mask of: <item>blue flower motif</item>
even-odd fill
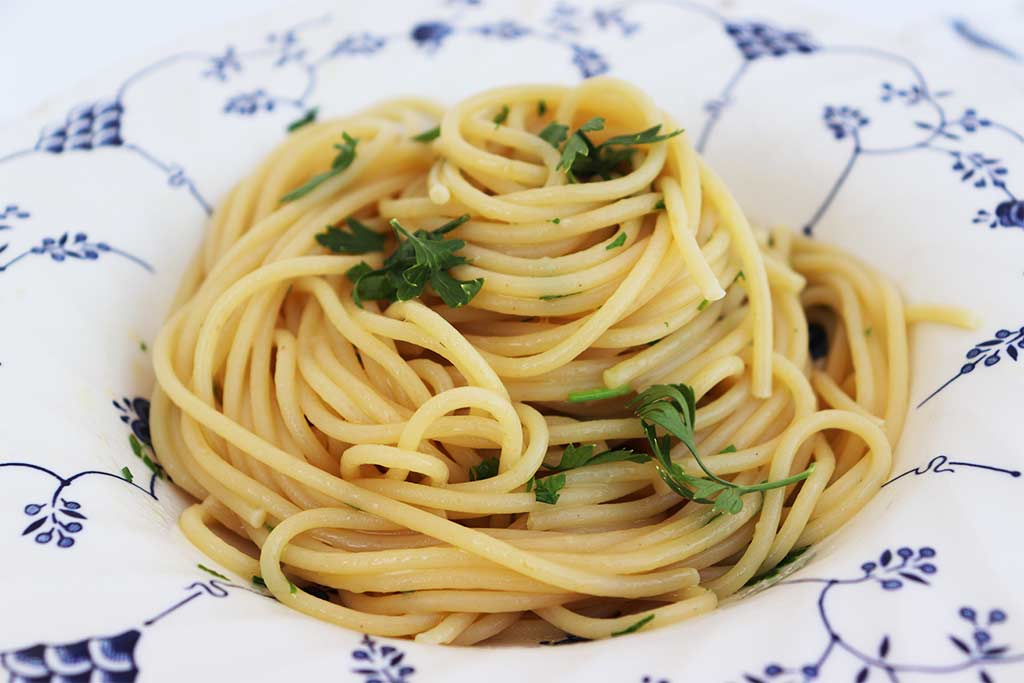
[[[356,55],[369,55],[377,52],[384,47],[388,39],[384,36],[378,36],[364,32],[364,33],[351,35],[336,43],[328,55],[328,57],[335,57],[343,54]]]
[[[73,643],[51,644],[38,644],[12,651],[0,653],[0,667],[9,674],[9,681],[98,681],[124,683],[133,683],[137,678],[139,671],[135,658],[135,648],[141,636],[140,630],[132,629],[113,636],[91,638]]]
[[[528,27],[510,20],[504,20],[497,22],[483,25],[470,29],[474,32],[484,36],[507,40],[515,40],[531,33],[531,29]]]
[[[80,532],[83,528],[82,522],[88,518],[81,512],[81,504],[76,501],[66,499],[61,496],[58,503],[30,503],[24,506],[23,510],[24,514],[34,519],[24,529],[21,535],[26,536],[34,533],[35,542],[42,545],[48,544],[56,538],[56,546],[62,549],[70,548],[76,543],[72,535]]]
[[[103,254],[115,254],[130,260],[151,272],[154,268],[146,262],[124,251],[115,248],[104,242],[95,242],[90,240],[84,232],[72,233],[65,232],[58,238],[44,238],[40,244],[25,251],[5,263],[0,263],[0,274],[27,257],[37,255],[49,256],[53,262],[63,262],[68,259],[83,260],[96,260]],[[6,245],[1,245],[0,253],[6,250]]]
[[[277,68],[294,61],[299,62],[303,61],[307,51],[301,46],[297,30],[290,29],[280,33],[272,33],[267,36],[267,42],[277,47],[279,52],[274,64]]]
[[[31,216],[30,212],[22,209],[16,204],[8,204],[0,213],[0,221],[4,221],[25,220]],[[5,223],[0,223],[0,231],[8,230],[12,227]]]
[[[782,57],[793,53],[808,54],[819,49],[806,34],[798,31],[786,31],[762,22],[747,21],[725,23],[725,31],[733,40],[745,60],[751,61],[764,57]]]
[[[572,44],[573,55],[572,60],[579,70],[581,74],[582,78],[589,78],[603,74],[610,70],[610,66],[600,53],[593,49],[576,44]]]
[[[70,110],[64,123],[45,126],[40,132],[34,149],[58,154],[70,150],[88,150],[100,147],[113,146],[121,146],[123,141],[120,135],[120,127],[123,107],[117,99],[107,99],[77,106]]]
[[[228,45],[223,54],[210,57],[207,69],[201,73],[204,78],[212,78],[222,82],[227,81],[230,73],[239,73],[243,70],[235,47]]]
[[[869,124],[870,120],[861,114],[860,110],[845,105],[837,107],[829,105],[823,109],[823,120],[826,126],[832,133],[837,141],[856,134],[859,129]]]
[[[152,443],[149,420],[150,410],[150,401],[143,397],[137,397],[133,398],[123,397],[120,401],[116,400],[112,402],[114,406],[120,413],[120,420],[131,428],[132,432],[141,443],[151,447]]]
[[[444,40],[453,33],[453,29],[451,25],[442,21],[428,21],[420,23],[413,27],[410,35],[413,41],[419,46],[432,51],[436,50],[442,45]]]
[[[261,111],[265,111],[269,112],[274,110],[276,105],[275,99],[262,89],[258,89],[250,93],[244,93],[233,96],[227,102],[224,107],[224,112],[237,114],[245,116],[251,116]]]
[[[364,683],[408,683],[409,677],[415,672],[415,668],[404,663],[405,653],[394,646],[386,645],[379,646],[376,640],[368,635],[364,635],[360,646],[351,653],[358,666],[351,671],[364,676]]]

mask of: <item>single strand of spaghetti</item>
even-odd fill
[[[754,346],[751,383],[753,396],[760,398],[766,398],[771,392],[772,315],[770,294],[764,263],[748,222],[739,206],[716,173],[701,160],[700,165],[701,182],[707,198],[721,216],[721,223],[730,234],[736,252],[742,264],[750,303]]]
[[[411,471],[424,475],[431,485],[446,485],[448,480],[448,468],[436,458],[417,451],[382,445],[361,444],[349,447],[342,456],[340,464],[342,478],[350,480],[359,478],[361,467],[365,465],[376,465],[382,467],[396,469],[404,472]]]
[[[389,595],[374,597],[352,593],[344,593],[344,601],[354,609],[381,615],[391,615],[396,616],[429,612],[449,612],[470,611],[477,613],[515,612],[561,604],[576,596],[572,593],[560,593],[546,594],[473,590],[434,590],[430,591],[419,591],[409,594]],[[285,591],[289,590],[286,582]]]
[[[559,606],[532,610],[540,617],[564,631],[583,638],[605,638],[629,628],[647,617],[651,617],[650,628],[659,628],[691,618],[714,609],[717,605],[717,598],[713,592],[697,588],[689,598],[666,606],[620,617],[607,619],[598,619],[578,614]]]
[[[687,220],[687,210],[681,189],[674,179],[663,177],[656,182],[656,188],[662,192],[666,210],[659,215],[659,221],[664,220],[668,221],[672,231],[674,243],[679,250],[690,276],[697,285],[705,299],[714,301],[725,297],[725,291],[715,276],[704,257]]]
[[[520,619],[522,612],[508,612],[479,615],[475,622],[468,627],[448,644],[457,646],[467,646],[476,644],[498,635]]]
[[[450,644],[470,626],[478,616],[475,612],[462,612],[447,615],[433,628],[416,635],[414,639],[418,642],[437,645]]]
[[[795,500],[789,508],[784,521],[772,542],[771,547],[759,570],[763,572],[771,569],[784,559],[789,552],[793,550],[814,509],[819,496],[828,484],[835,465],[835,458],[824,436],[819,434],[814,443],[814,458],[815,470],[802,484]]]
[[[309,529],[307,516],[302,512],[281,521],[267,538],[261,550],[260,561],[260,573],[268,589],[279,602],[315,617],[366,633],[396,636],[417,633],[430,628],[440,620],[440,615],[422,613],[397,616],[370,614],[350,609],[334,603],[316,598],[300,588],[295,588],[280,569],[280,554],[291,538]]]
[[[906,306],[905,315],[907,324],[926,323],[934,323],[953,326],[969,330],[977,329],[981,323],[979,315],[971,310],[963,308],[943,305],[931,305],[918,304]]]
[[[309,462],[328,472],[337,472],[337,464],[314,434],[299,405],[296,378],[297,361],[296,357],[297,341],[290,332],[278,329],[275,334],[275,349],[274,384],[276,401],[282,421],[294,439],[300,444],[301,452]]]
[[[844,392],[827,373],[819,370],[813,370],[811,376],[812,385],[819,396],[829,407],[842,410],[858,413],[870,419],[880,426],[884,426],[885,422],[883,418],[873,415]]]
[[[909,401],[909,374],[910,362],[907,335],[907,324],[902,300],[891,283],[884,279],[879,279],[878,284],[881,294],[885,319],[886,347],[885,351],[888,361],[888,379],[885,420],[886,424],[885,429],[891,443],[895,446],[902,432]]]
[[[639,499],[620,503],[609,503],[597,505],[560,509],[556,506],[549,510],[537,510],[530,513],[527,527],[534,530],[554,530],[571,529],[598,525],[616,521],[632,521],[643,519],[666,510],[679,503],[678,493],[656,494]]]

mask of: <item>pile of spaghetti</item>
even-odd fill
[[[180,518],[185,535],[221,567],[263,587],[288,607],[361,632],[453,644],[612,636],[664,626],[703,613],[797,551],[831,534],[867,503],[887,477],[909,398],[905,308],[891,283],[844,253],[780,230],[753,230],[723,183],[692,149],[686,134],[642,92],[619,80],[593,79],[577,87],[527,86],[489,90],[446,110],[419,99],[397,99],[344,119],[302,124],[224,199],[154,349],[157,388],[150,417],[155,451],[170,477],[199,501]]]

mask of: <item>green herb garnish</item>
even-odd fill
[[[742,280],[746,281],[745,275],[743,270],[739,270],[735,277],[733,281],[734,283],[742,279]]]
[[[163,479],[163,468],[158,464],[152,460],[146,452],[145,448],[135,435],[131,434],[129,437],[130,446],[134,455],[142,460],[143,464],[159,479]]]
[[[625,244],[627,236],[626,233],[619,233],[617,237],[604,248],[607,250],[611,250],[622,246]]]
[[[305,114],[300,118],[290,123],[287,127],[287,132],[292,132],[309,124],[314,122],[316,120],[318,113],[318,107],[313,107],[305,112]]]
[[[553,466],[544,465],[545,468],[554,472],[561,472],[586,466],[625,461],[640,463],[650,460],[650,456],[643,453],[637,453],[629,449],[623,449],[607,450],[594,455],[595,445],[591,444],[578,446],[574,444],[568,444],[565,448],[558,464]]]
[[[626,395],[632,392],[630,385],[622,385],[617,387],[609,388],[604,387],[579,391],[569,392],[567,400],[574,403],[608,399]]]
[[[470,481],[474,481],[491,478],[497,475],[500,461],[498,457],[491,457],[483,460],[477,465],[469,467],[469,477]]]
[[[537,106],[537,115],[542,117],[546,114],[547,110],[547,105],[545,99],[539,99]]]
[[[573,296],[578,294],[581,292],[572,292],[574,293],[561,294],[547,295],[543,295],[537,298],[543,301],[550,301]]]
[[[322,183],[346,170],[356,158],[356,147],[359,141],[343,131],[342,135],[343,143],[333,145],[338,152],[328,171],[315,175],[302,185],[281,198],[282,203],[301,198],[312,191]]]
[[[730,444],[718,452],[721,454],[725,454],[738,452],[737,451],[736,445]]]
[[[134,478],[132,473],[129,468],[126,466],[121,469],[122,478],[129,483],[132,483]]]
[[[560,224],[561,220],[559,217],[555,217],[557,218],[550,219],[549,222],[550,222],[557,225]]]
[[[669,133],[660,135],[661,124],[637,133],[615,136],[597,146],[593,144],[586,133],[604,129],[604,118],[594,117],[586,122],[570,136],[562,149],[562,157],[555,170],[564,170],[570,182],[578,182],[580,177],[599,176],[606,180],[611,178],[612,172],[631,158],[634,146],[654,143],[666,140],[682,133],[682,128]]]
[[[382,251],[386,240],[386,236],[371,229],[361,222],[350,215],[344,220],[350,231],[346,232],[336,226],[328,226],[326,232],[317,234],[316,241],[323,246],[335,253],[348,254],[365,254],[371,252]]]
[[[536,501],[547,504],[555,504],[560,496],[560,491],[565,485],[566,478],[565,474],[558,474],[538,479],[532,477],[527,483],[526,488],[527,492],[534,491]]]
[[[251,580],[252,584],[263,588],[267,587],[265,580],[261,576],[257,575],[252,575]]]
[[[610,636],[616,637],[637,632],[654,619],[655,615],[653,614],[649,614],[623,630],[612,632]]]
[[[498,114],[492,119],[495,125],[495,130],[499,127],[507,120],[510,110],[508,105],[502,105],[502,107]]]
[[[552,122],[545,127],[538,135],[539,137],[547,142],[557,149],[568,137],[568,126],[563,125],[556,122]]]
[[[144,352],[144,353],[148,351],[148,346],[145,341],[140,340],[139,345],[140,351]]]
[[[744,587],[748,587],[766,580],[772,579],[778,577],[783,569],[794,562],[810,549],[810,545],[797,548],[795,548],[785,555],[783,559],[771,569],[759,575],[755,575],[744,584]]]
[[[480,290],[484,281],[480,278],[468,281],[455,280],[447,271],[451,268],[468,262],[464,257],[454,254],[466,245],[462,239],[444,239],[444,235],[470,219],[468,213],[432,231],[420,230],[410,234],[395,218],[389,222],[399,240],[398,248],[385,260],[382,268],[375,270],[364,264],[359,264],[348,271],[347,276],[354,282],[353,299],[361,308],[363,300],[405,301],[420,296],[428,283],[448,307],[456,308],[467,304]]]
[[[815,469],[814,463],[801,473],[782,479],[750,486],[741,486],[719,477],[710,471],[699,457],[694,440],[696,402],[693,388],[684,384],[652,385],[630,402],[641,421],[641,425],[652,451],[659,475],[671,489],[684,498],[705,504],[713,504],[713,511],[735,514],[743,510],[741,496],[747,493],[784,487],[807,478]],[[677,464],[672,461],[670,455],[670,436],[658,436],[657,430],[659,426],[684,444],[706,476],[700,477],[688,474]]]
[[[289,580],[289,590],[290,594],[295,594],[297,591],[297,586]]]
[[[196,565],[199,569],[216,577],[226,581],[231,581],[228,577],[200,563]]]
[[[656,202],[654,206],[655,211],[656,210],[662,210],[666,209],[666,205],[664,200],[662,199]]]
[[[867,337],[870,337],[872,333],[872,327],[868,326],[864,331],[864,335]]]
[[[424,143],[428,143],[438,138],[440,134],[440,126],[438,125],[419,134],[410,138],[414,141]]]
[[[705,298],[700,302],[698,306],[698,310],[701,311],[705,310],[709,304],[709,300]]]

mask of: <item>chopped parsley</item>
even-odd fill
[[[148,351],[148,346],[146,342],[140,339],[139,344],[139,349],[144,353]]]
[[[741,511],[743,506],[741,496],[747,493],[784,487],[807,478],[815,469],[814,463],[801,473],[779,480],[748,486],[742,486],[721,478],[710,471],[698,455],[694,439],[696,400],[693,388],[686,384],[652,385],[630,402],[641,421],[641,425],[651,449],[659,475],[668,486],[681,497],[705,504],[713,504],[713,511],[735,514]],[[687,447],[705,476],[701,477],[688,474],[670,458],[671,443],[669,434],[674,436]],[[656,429],[660,426],[668,435],[658,436]]]
[[[510,110],[508,105],[502,105],[501,109],[497,115],[493,119],[494,124],[496,129],[502,125],[507,120]]]
[[[775,567],[761,574],[751,577],[744,585],[745,588],[763,581],[776,578],[780,575],[785,567],[792,564],[811,548],[809,545],[793,549],[783,557]]]
[[[565,448],[558,464],[553,466],[544,465],[546,469],[556,472],[561,472],[586,466],[625,461],[640,463],[650,460],[650,456],[643,453],[636,453],[629,449],[622,449],[608,450],[594,454],[596,446],[592,444],[578,446],[574,444],[568,444]]]
[[[440,126],[438,125],[419,134],[410,138],[414,141],[424,143],[428,143],[438,138],[440,134]]]
[[[698,310],[701,311],[705,310],[709,304],[709,300],[705,298],[700,302],[698,306]]]
[[[266,588],[267,586],[265,580],[261,576],[257,575],[253,575],[251,578],[251,583],[259,587]]]
[[[382,251],[386,240],[386,236],[371,229],[354,217],[350,216],[344,220],[349,229],[348,233],[337,226],[328,226],[325,233],[316,234],[316,242],[335,253],[348,254],[363,254]]]
[[[637,632],[653,620],[655,616],[654,614],[649,614],[623,630],[612,632],[610,636],[616,637]]]
[[[537,116],[543,117],[547,112],[547,104],[544,99],[540,99],[537,104]]]
[[[201,570],[216,577],[226,581],[231,581],[228,577],[223,574],[212,569],[200,563],[196,566]]]
[[[547,295],[543,295],[537,298],[544,301],[550,301],[573,296],[578,294],[581,292],[576,292],[572,293],[562,294]]]
[[[538,479],[532,477],[527,483],[526,488],[527,492],[534,491],[536,501],[547,504],[555,504],[559,498],[561,489],[565,486],[566,478],[565,474],[557,474]]]
[[[129,483],[132,483],[134,479],[133,475],[129,468],[126,466],[121,469],[122,478]]]
[[[556,122],[552,122],[545,127],[538,135],[539,137],[557,149],[566,139],[568,135],[568,126],[563,125]]]
[[[604,248],[607,250],[611,250],[622,246],[625,244],[627,236],[626,233],[619,233],[617,237]]]
[[[609,388],[602,387],[593,389],[569,392],[567,400],[574,403],[608,399],[626,395],[632,392],[630,385],[622,385],[617,387]]]
[[[292,132],[307,125],[312,123],[316,120],[318,113],[318,107],[313,107],[305,112],[305,114],[300,118],[290,123],[287,127],[287,132]]]
[[[457,280],[447,272],[450,268],[467,263],[467,259],[454,253],[464,247],[465,241],[457,239],[445,239],[444,235],[468,220],[470,215],[465,214],[432,231],[420,230],[410,233],[395,218],[389,222],[399,240],[398,248],[385,259],[382,268],[374,270],[364,262],[353,267],[345,275],[354,282],[353,299],[360,308],[363,300],[405,301],[420,296],[428,283],[447,306],[454,308],[465,305],[479,292],[484,282],[482,278],[466,281]]]
[[[666,205],[664,200],[662,199],[656,202],[654,206],[655,211],[656,210],[662,210],[666,209]]]
[[[871,328],[870,326],[865,329],[864,334],[866,337],[870,337],[872,333],[872,326]]]
[[[275,525],[268,523],[267,523],[263,526],[265,526],[266,530],[271,532],[275,529]]]
[[[550,222],[557,225],[560,224],[561,220],[559,217],[555,217],[557,218],[550,219],[549,222]]]
[[[342,133],[343,143],[333,145],[338,152],[328,171],[315,175],[302,185],[281,198],[282,203],[301,198],[311,192],[328,179],[340,174],[350,166],[355,159],[358,140],[344,132]]]
[[[743,270],[739,270],[733,280],[734,283],[742,279],[742,280],[746,281],[745,275]]]
[[[737,452],[737,448],[734,444],[730,444],[718,452],[720,454],[724,454],[733,453]]]
[[[297,586],[289,580],[289,590],[290,594],[296,594],[297,590]]]
[[[500,460],[496,457],[491,457],[483,460],[477,465],[470,467],[469,472],[470,481],[476,481],[490,478],[496,476],[498,473]]]
[[[142,460],[143,464],[159,479],[163,479],[163,468],[151,459],[142,444],[133,433],[129,437],[130,446],[134,455]]]
[[[562,148],[562,157],[555,170],[564,170],[570,182],[579,182],[579,178],[599,176],[607,181],[616,169],[631,158],[634,146],[654,143],[666,140],[682,133],[682,128],[669,133],[660,135],[661,124],[637,133],[615,136],[598,145],[594,144],[585,133],[603,130],[605,121],[602,117],[595,117],[585,122],[569,137]],[[542,133],[549,130],[552,126],[548,126]]]

